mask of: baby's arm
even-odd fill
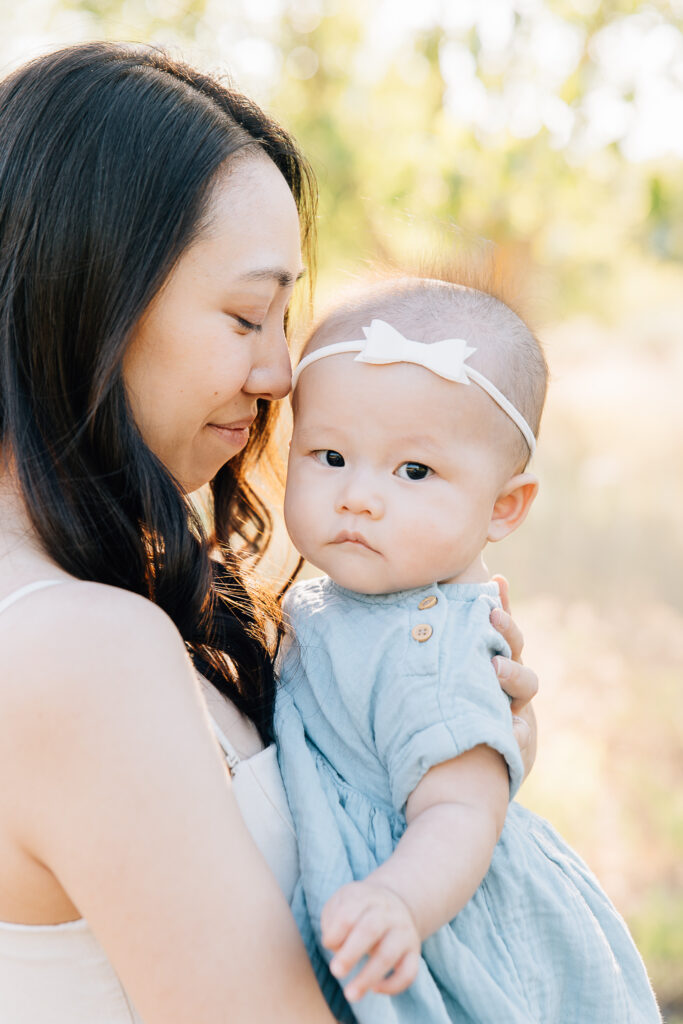
[[[429,769],[408,799],[406,808],[407,828],[391,857],[364,880],[344,886],[326,903],[321,920],[323,943],[335,954],[329,968],[336,977],[345,977],[365,954],[368,961],[344,990],[349,1001],[357,1000],[370,990],[394,995],[410,985],[418,971],[421,942],[453,918],[468,902],[485,876],[504,822],[510,794],[508,770],[504,758],[490,747],[480,745],[453,759]]]

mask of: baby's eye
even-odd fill
[[[337,451],[326,449],[321,450],[317,450],[313,452],[314,457],[323,465],[334,468],[340,468],[344,466],[345,462],[343,456]]]
[[[414,481],[423,480],[433,474],[433,470],[427,466],[418,462],[405,462],[399,466],[395,472],[396,475],[403,479]]]

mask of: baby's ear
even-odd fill
[[[493,542],[501,540],[519,527],[523,522],[536,496],[539,486],[537,477],[533,474],[525,472],[514,476],[508,480],[497,496],[494,506],[487,536],[488,541]]]

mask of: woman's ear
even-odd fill
[[[538,490],[539,483],[537,477],[530,473],[523,473],[514,476],[508,480],[497,496],[492,513],[487,536],[488,541],[493,542],[501,540],[519,527],[525,519]]]

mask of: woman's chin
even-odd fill
[[[187,468],[181,467],[175,470],[171,467],[169,470],[176,480],[185,494],[191,495],[197,492],[207,485],[218,473],[224,466],[228,460],[221,462],[215,462],[203,472],[199,472],[196,465]]]
[[[223,467],[241,450],[243,446],[235,446],[235,450],[231,452],[225,450],[227,446],[220,446],[224,449],[217,455],[215,448],[211,453],[203,452],[203,458],[197,456],[190,458],[183,464],[170,465],[167,461],[165,465],[178,482],[185,493],[191,494],[199,490],[214,479]]]

